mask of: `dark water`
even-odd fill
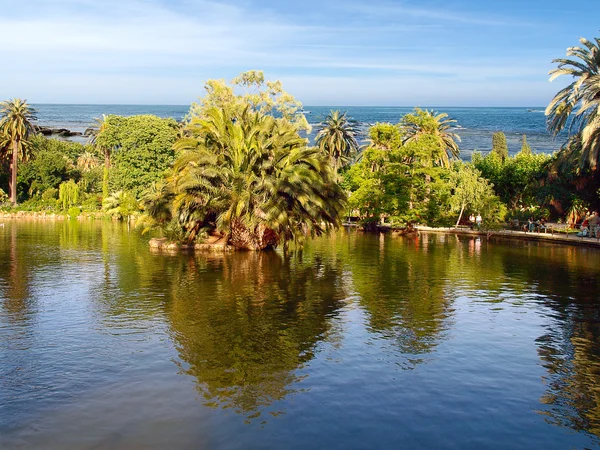
[[[314,240],[302,255],[286,259],[277,253],[238,253],[220,256],[152,254],[137,233],[112,222],[55,223],[7,222],[0,230],[0,448],[474,448],[551,449],[596,447],[600,433],[600,324],[599,289],[600,251],[591,249],[424,234],[416,240],[350,233]]]
[[[447,107],[445,108],[428,108],[441,112],[447,112],[451,118],[455,119],[460,127],[458,133],[461,138],[460,146],[463,158],[469,159],[473,150],[477,149],[484,152],[491,150],[491,137],[493,132],[502,131],[506,134],[510,153],[515,153],[520,150],[522,134],[526,134],[529,143],[535,152],[552,153],[562,145],[564,138],[554,139],[546,130],[546,118],[543,112],[544,107],[526,108],[496,108],[474,107],[469,108]],[[55,127],[63,127],[76,131],[83,131],[93,123],[95,118],[105,114],[129,115],[142,114],[152,114],[162,117],[171,117],[181,121],[190,106],[138,105],[59,105],[41,104],[35,106],[39,113],[40,124]],[[402,116],[412,111],[410,107],[342,107],[306,106],[308,120],[314,127],[321,122],[331,109],[347,110],[348,116],[358,121],[364,139],[369,126],[377,122],[386,122],[397,123]]]

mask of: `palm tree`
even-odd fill
[[[555,59],[552,63],[557,63],[558,67],[550,71],[550,82],[562,75],[569,75],[574,79],[568,86],[558,92],[546,108],[547,123],[548,129],[556,135],[562,131],[568,125],[570,140],[579,139],[582,145],[582,151],[579,163],[580,168],[588,164],[595,171],[600,154],[600,38],[595,38],[593,42],[581,37],[580,41],[583,47],[571,47],[567,49],[566,56],[574,59],[563,58]]]
[[[286,246],[288,241],[301,242],[305,236],[320,234],[339,224],[343,215],[345,195],[336,183],[327,159],[318,149],[306,147],[306,140],[300,137],[295,126],[288,121],[247,109],[240,114],[234,114],[222,108],[210,107],[203,113],[202,118],[194,117],[186,129],[188,137],[181,139],[175,146],[182,153],[164,187],[154,188],[143,201],[143,207],[149,214],[157,216],[163,224],[173,219],[178,221],[188,240],[193,241],[204,229],[215,230],[225,234],[227,242],[235,247],[254,250],[274,247],[281,242]],[[168,208],[170,217],[164,213]]]
[[[10,100],[0,103],[0,148],[4,149],[4,154],[12,156],[11,165],[10,192],[11,201],[15,206],[17,202],[17,167],[19,158],[26,160],[29,156],[30,145],[29,144],[29,138],[35,131],[35,127],[33,123],[36,119],[36,112],[26,101],[18,98],[15,98]]]
[[[457,142],[460,142],[460,137],[453,131],[456,127],[456,120],[448,118],[448,114],[425,110],[417,108],[414,114],[409,114],[403,117],[402,121],[402,125],[405,135],[404,144],[420,140],[426,137],[434,142],[439,150],[434,157],[434,163],[445,167],[450,167],[450,160],[459,157],[460,151]]]
[[[358,133],[357,127],[357,122],[346,117],[347,112],[341,113],[338,111],[331,111],[320,125],[315,141],[318,147],[331,158],[336,172],[347,164],[358,151],[359,147],[356,137]]]
[[[88,172],[90,171],[99,165],[98,159],[92,152],[87,151],[78,156],[76,164],[77,168],[83,172]]]

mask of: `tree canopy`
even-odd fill
[[[600,154],[600,38],[590,40],[581,37],[580,42],[582,46],[571,47],[567,49],[566,56],[571,58],[559,58],[552,61],[558,66],[550,71],[550,81],[564,75],[572,77],[572,82],[557,93],[546,108],[548,129],[555,134],[560,133],[563,129],[568,128],[570,139],[580,140],[582,149],[579,161],[581,167],[588,165],[593,169],[597,167]]]
[[[179,133],[178,123],[172,119],[165,119],[150,115],[141,115],[125,117],[110,115],[104,117],[102,124],[95,138],[95,144],[104,152],[110,154],[112,168],[109,179],[109,187],[112,192],[121,191],[128,191],[136,197],[140,197],[141,193],[154,182],[159,181],[175,159],[174,145]]]
[[[145,223],[164,229],[168,226],[179,227],[183,236],[191,242],[204,233],[214,231],[223,233],[227,242],[236,247],[248,249],[266,249],[292,241],[301,243],[306,236],[318,235],[340,225],[344,207],[345,195],[335,181],[335,175],[326,156],[319,149],[307,147],[307,141],[298,134],[301,125],[295,116],[276,117],[256,104],[256,97],[228,96],[229,103],[219,96],[219,103],[206,98],[201,109],[192,107],[182,137],[175,145],[180,155],[165,183],[148,194],[144,200],[144,207],[148,214]],[[280,91],[281,98],[290,98],[289,94]],[[246,102],[246,107],[240,110],[240,102]],[[250,78],[248,83],[253,85],[254,79]],[[209,89],[213,89],[215,84],[209,84]]]

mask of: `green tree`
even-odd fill
[[[532,154],[532,150],[530,145],[528,144],[525,133],[524,135],[523,133],[522,139],[522,143],[520,153],[524,155],[528,155]]]
[[[22,163],[18,176],[18,183],[19,191],[27,197],[38,196],[49,189],[56,189],[62,182],[67,180],[70,175],[74,176],[73,172],[69,170],[69,160],[64,154],[56,153],[46,150],[41,150],[35,154],[35,156],[26,162]]]
[[[449,167],[452,159],[459,157],[460,151],[457,142],[460,142],[460,137],[455,132],[456,120],[449,119],[447,113],[436,113],[433,111],[423,110],[416,108],[414,113],[408,114],[403,117],[401,123],[404,133],[404,143],[409,143],[424,140],[428,140],[428,147],[433,151],[431,156],[434,163],[439,166]]]
[[[118,142],[109,128],[112,121],[116,124],[118,120],[117,116],[108,116],[103,114],[101,118],[95,118],[95,123],[92,127],[92,132],[89,141],[102,155],[104,159],[103,177],[102,186],[102,195],[104,199],[108,196],[109,188],[109,174],[111,159],[111,153],[114,147],[118,145]]]
[[[495,192],[508,207],[513,210],[540,204],[541,200],[540,195],[540,184],[546,175],[547,165],[550,160],[549,156],[541,153],[535,154],[519,153],[514,157],[509,157],[503,163],[497,153],[491,152],[483,158],[479,153],[473,153],[473,166],[480,171],[483,177],[492,184]]]
[[[504,133],[499,131],[492,134],[492,153],[497,155],[501,162],[503,162],[509,157],[507,142],[506,137]]]
[[[116,217],[120,219],[129,217],[135,214],[139,211],[139,205],[134,196],[129,193],[122,191],[118,191],[105,198],[102,203],[103,210],[109,215]]]
[[[179,134],[179,128],[177,122],[172,119],[165,119],[150,115],[143,115],[124,117],[110,115],[103,118],[102,126],[95,138],[96,145],[103,150],[105,157],[105,173],[108,173],[110,166],[110,191],[129,191],[136,197],[140,197],[141,193],[154,182],[160,180],[173,162],[175,157],[173,146]],[[103,198],[108,189],[103,181]]]
[[[397,149],[401,146],[404,137],[403,132],[399,124],[383,123],[377,123],[369,128],[368,134],[370,143],[369,147],[378,149],[387,150]]]
[[[186,137],[177,142],[176,148],[181,153],[167,182],[166,188],[158,188],[162,195],[150,195],[144,199],[143,208],[157,219],[157,224],[170,222],[169,218],[175,218],[189,240],[193,241],[206,228],[224,233],[228,242],[235,247],[258,250],[273,247],[282,241],[285,247],[288,241],[302,242],[305,236],[318,235],[340,224],[344,206],[344,193],[335,182],[335,176],[326,157],[317,148],[306,148],[306,140],[299,136],[297,126],[284,118],[278,118],[255,111],[250,105],[241,113],[235,108],[208,107],[200,116],[192,116],[184,131]]]
[[[350,162],[352,158],[358,151],[359,145],[356,138],[358,131],[356,127],[357,123],[353,120],[346,117],[346,113],[340,113],[340,111],[331,111],[320,125],[315,141],[317,145],[323,152],[329,156],[333,163],[336,172]]]
[[[450,203],[453,211],[458,212],[458,217],[455,226],[458,226],[463,215],[466,209],[481,212],[491,203],[495,200],[495,196],[492,186],[482,177],[480,172],[470,164],[455,163],[454,169],[451,173],[450,182],[452,193],[450,197]]]
[[[26,101],[17,98],[0,103],[0,146],[3,150],[4,155],[11,156],[11,167],[10,190],[11,201],[15,206],[17,202],[17,168],[19,159],[26,160],[29,156],[30,144],[29,140],[31,135],[35,133],[35,127],[33,123],[36,119],[36,112]]]
[[[550,71],[550,82],[560,76],[565,75],[572,77],[573,81],[567,86],[559,91],[547,106],[546,111],[548,129],[556,135],[568,125],[569,132],[574,131],[570,139],[580,139],[582,148],[579,164],[580,168],[589,165],[593,170],[597,167],[600,150],[600,37],[590,41],[581,37],[582,47],[571,47],[567,49],[566,56],[574,59],[562,58],[552,60],[558,67]]]
[[[66,211],[68,209],[78,204],[79,202],[80,193],[79,187],[72,179],[67,182],[60,183],[59,190],[59,200],[62,205],[62,209]]]

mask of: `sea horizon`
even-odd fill
[[[423,109],[429,109],[441,113],[447,113],[450,118],[456,120],[457,132],[461,139],[460,146],[463,159],[469,159],[473,151],[478,150],[484,152],[491,150],[491,137],[494,132],[500,131],[506,134],[510,154],[516,154],[521,148],[522,135],[525,135],[534,152],[552,153],[559,149],[563,139],[556,139],[547,131],[544,107],[538,106],[523,107],[519,106],[511,107],[467,107],[455,106],[451,107],[419,106]],[[127,116],[142,114],[150,114],[165,118],[169,117],[181,121],[189,111],[190,105],[130,104],[71,104],[38,103],[32,104],[38,111],[38,125],[54,128],[64,128],[76,132],[83,133],[94,124],[96,118],[111,114]],[[315,129],[331,110],[342,110],[351,118],[358,122],[359,137],[362,142],[366,142],[369,127],[376,123],[398,123],[402,116],[413,111],[416,106],[378,106],[302,105],[313,131],[308,138],[312,140]],[[83,142],[82,136],[73,139]]]
[[[302,103],[303,108],[311,107],[324,108],[414,108],[440,108],[483,109],[499,109],[542,108],[545,110],[546,106],[538,105],[526,105],[498,106],[490,105],[482,106],[442,105],[379,105],[375,104],[371,105],[345,105],[325,104],[321,105],[317,104],[306,104]],[[189,107],[191,103],[187,104],[171,103],[67,103],[45,102],[30,102],[33,107],[37,105],[48,106],[140,106],[147,107],[156,106],[179,107]]]

